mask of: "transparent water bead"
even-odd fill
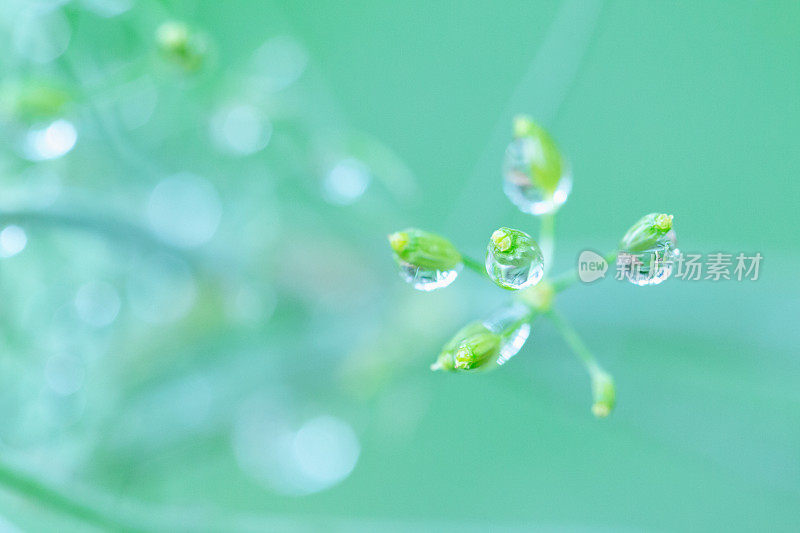
[[[502,365],[519,352],[522,347],[528,339],[530,332],[530,324],[526,321],[530,311],[526,306],[516,303],[511,306],[502,309],[494,313],[483,322],[484,326],[491,331],[502,336],[502,343],[496,363]]]
[[[22,150],[25,157],[32,161],[41,161],[59,158],[72,150],[77,142],[78,134],[73,124],[67,120],[59,119],[47,124],[33,127],[29,129],[23,142]]]
[[[462,256],[451,242],[439,235],[415,228],[408,228],[389,235],[388,239],[396,260],[399,266],[400,276],[417,290],[430,291],[448,286],[455,280],[463,266]]]
[[[572,187],[572,178],[568,165],[564,163],[561,170],[561,174],[553,188],[544,187],[537,176],[537,162],[541,162],[545,158],[546,152],[539,138],[521,137],[512,141],[506,150],[503,168],[504,180],[504,191],[509,200],[517,206],[521,211],[535,215],[542,215],[555,212],[567,199]]]
[[[544,269],[544,259],[541,250],[535,241],[525,233],[507,228],[501,228],[494,232],[488,246],[485,264],[487,274],[497,285],[510,290],[518,290],[533,286],[542,280]]]
[[[402,279],[408,283],[415,289],[427,292],[448,286],[456,279],[462,267],[461,263],[450,270],[443,270],[426,268],[418,266],[402,261],[398,261],[399,267],[399,272]]]
[[[659,285],[670,277],[673,271],[673,265],[680,255],[680,251],[676,248],[675,231],[671,231],[658,241],[657,245],[650,249],[635,255],[621,255],[620,259],[626,266],[626,279],[631,283],[638,286],[652,286]]]

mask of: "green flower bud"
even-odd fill
[[[615,404],[615,389],[612,377],[607,373],[601,370],[598,370],[592,373],[592,387],[594,403],[592,407],[592,411],[595,416],[599,418],[607,417],[613,409]]]
[[[431,370],[469,370],[478,368],[496,359],[499,354],[502,340],[500,336],[492,332],[482,322],[473,322],[458,331],[454,336],[443,348],[436,362],[431,366]]]
[[[177,64],[188,71],[197,70],[202,65],[208,46],[206,36],[190,28],[186,23],[175,21],[168,21],[159,26],[156,33],[156,40],[160,51],[167,59]]]
[[[645,216],[630,228],[622,239],[619,245],[620,250],[632,254],[637,254],[651,250],[657,246],[663,244],[665,237],[672,227],[673,216],[665,214],[652,213]]]
[[[530,163],[530,174],[534,184],[550,195],[555,192],[564,173],[566,165],[554,141],[544,128],[538,125],[528,116],[520,115],[514,118],[513,127],[514,137],[518,139],[528,139],[536,145],[537,149],[533,151]]]
[[[423,269],[447,271],[455,269],[462,261],[461,255],[450,241],[438,235],[414,228],[410,228],[389,235],[388,239],[397,260]]]
[[[463,341],[457,349],[454,355],[454,365],[456,369],[468,370],[477,368],[487,363],[496,359],[499,354],[501,345],[501,337],[487,330],[482,333],[474,335]]]

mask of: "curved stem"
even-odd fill
[[[118,517],[110,512],[86,503],[69,493],[58,490],[27,474],[0,463],[0,485],[55,510],[69,515],[88,524],[92,524],[101,528],[116,531],[143,531],[143,529],[133,525],[128,521]]]
[[[50,227],[66,227],[101,234],[113,241],[118,240],[125,240],[149,247],[162,249],[185,256],[187,255],[185,251],[177,249],[161,240],[145,228],[133,223],[109,216],[93,214],[88,215],[62,211],[19,210],[15,211],[0,211],[0,224],[7,224],[11,223],[36,225],[37,224]]]
[[[554,233],[555,227],[555,216],[552,212],[541,216],[541,224],[539,238],[539,243],[544,259],[544,273],[547,274],[552,266],[555,252],[555,237]]]
[[[462,261],[464,266],[484,277],[488,279],[488,275],[486,272],[485,266],[483,263],[463,254],[462,255]]]
[[[547,313],[561,334],[567,344],[572,350],[575,355],[579,358],[586,368],[587,372],[592,375],[602,371],[602,369],[592,353],[569,322],[555,309],[552,309]]]

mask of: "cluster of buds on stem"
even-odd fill
[[[463,265],[486,276],[499,287],[517,292],[517,301],[483,321],[472,322],[457,332],[443,347],[432,369],[457,372],[496,368],[512,358],[527,340],[533,318],[540,315],[550,316],[556,323],[564,338],[586,367],[590,377],[593,398],[592,413],[599,418],[607,417],[615,407],[616,395],[613,378],[597,362],[577,334],[553,307],[556,294],[578,279],[574,271],[546,280],[545,260],[551,261],[553,237],[552,214],[566,201],[572,182],[568,164],[547,132],[527,116],[517,116],[513,124],[513,139],[506,151],[504,170],[504,190],[511,201],[523,211],[544,218],[540,238],[548,257],[544,255],[537,241],[524,231],[502,226],[490,235],[483,264],[461,254],[453,244],[444,237],[418,229],[408,229],[391,234],[389,241],[403,278],[419,290],[428,291],[444,287],[453,282]],[[672,215],[651,212],[630,228],[611,257],[621,254],[651,254],[657,259],[674,250],[675,244]],[[646,284],[637,277],[637,284]]]

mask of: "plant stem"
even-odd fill
[[[574,285],[579,280],[577,269],[574,268],[564,272],[552,278],[551,283],[553,288],[556,293],[560,292]],[[609,264],[609,266],[613,264],[617,258],[618,252],[614,251],[609,253],[604,256],[605,261]]]
[[[37,210],[32,210],[0,211],[0,224],[7,224],[12,223],[29,225],[40,225],[50,227],[72,228],[102,235],[113,241],[123,240],[131,242],[147,247],[165,250],[187,257],[186,253],[171,246],[163,241],[145,228],[133,223],[109,216],[99,215],[87,215],[63,211]]]
[[[552,309],[547,313],[561,334],[567,344],[572,350],[575,355],[581,360],[590,376],[602,371],[602,369],[589,349],[579,336],[577,332],[561,314],[556,309]]]
[[[552,266],[554,257],[555,247],[555,234],[554,236],[555,216],[552,212],[541,216],[541,224],[539,238],[539,243],[544,259],[544,274],[546,275]]]
[[[462,261],[465,266],[471,270],[487,278],[488,278],[484,264],[466,255],[462,254]]]
[[[72,516],[86,523],[95,525],[101,528],[116,531],[141,531],[142,529],[134,526],[127,521],[116,517],[111,513],[86,503],[71,494],[59,490],[50,486],[26,473],[12,468],[4,463],[0,463],[0,486],[20,494],[36,502],[55,510]]]

